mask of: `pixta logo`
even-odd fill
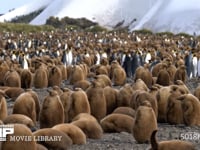
[[[10,134],[13,134],[14,132],[14,126],[12,125],[0,125],[0,141],[6,141],[6,136]]]

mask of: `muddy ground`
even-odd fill
[[[128,133],[124,132],[120,133],[104,133],[103,137],[100,139],[87,139],[87,143],[84,145],[72,145],[70,149],[73,150],[144,150],[148,149],[149,146],[150,148],[150,144],[138,144],[132,135]],[[190,127],[183,125],[176,125],[162,124],[158,124],[158,130],[157,137],[158,141],[167,140],[178,139],[190,141],[195,144],[197,150],[200,150],[200,127]],[[192,92],[196,87],[200,85],[200,80],[194,79],[193,79],[188,82],[187,81],[187,85]],[[47,89],[33,89],[38,93],[41,104],[44,98],[48,93],[47,94]],[[9,108],[9,113],[13,112],[12,111],[13,102],[9,102],[8,106]],[[71,87],[67,84],[65,83],[61,86],[66,87]],[[196,133],[197,138],[194,138],[194,137]]]

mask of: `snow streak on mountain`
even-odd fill
[[[145,28],[151,30],[155,32],[161,32],[168,31],[176,33],[183,32],[191,34],[195,33],[200,34],[200,0],[136,0],[41,0],[36,0],[28,4],[18,8],[0,17],[0,21],[2,22],[6,20],[8,21],[17,16],[25,15],[38,10],[44,8],[43,12],[42,12],[35,18],[29,24],[41,25],[39,24],[45,24],[46,20],[51,16],[57,17],[61,18],[66,16],[74,18],[80,18],[84,17],[90,20],[97,22],[101,25],[108,27],[113,27],[120,23],[121,23],[121,26],[128,26],[131,31]],[[135,18],[138,21],[134,21]]]
[[[41,14],[32,21],[31,20],[31,24],[44,24],[46,19],[53,15],[54,16],[61,18],[68,16],[74,18],[79,18],[84,17],[90,20],[97,22],[101,25],[109,27],[114,27],[117,23],[121,22],[125,23],[122,25],[128,25],[132,20],[136,18],[139,19],[150,9],[151,5],[150,3],[146,3],[146,0],[139,0],[141,1],[135,0],[69,0],[65,1],[61,0],[54,0]]]
[[[0,16],[0,22],[9,21],[14,18],[18,16],[26,15],[38,10],[39,10],[46,7],[51,1],[52,0],[33,0],[35,1],[30,1],[29,3],[18,8],[10,12],[9,12],[2,16]]]
[[[41,0],[37,0],[33,2],[16,9],[15,10],[0,17],[0,21],[2,22],[6,19],[8,21],[17,16],[24,15],[28,14],[41,8],[45,7],[44,11],[31,21],[30,23],[36,25],[45,24],[46,20],[47,19],[51,16],[53,16],[61,18],[67,16],[74,18],[79,18],[84,17],[90,20],[97,22],[101,25],[109,27],[114,27],[117,23],[122,22],[124,26],[129,24],[136,18],[138,22],[142,16],[148,11],[156,0],[100,0]]]
[[[169,31],[175,33],[185,32],[186,33],[193,34],[195,31],[199,36],[200,32],[200,1],[198,0],[167,0],[169,1],[162,0],[158,0],[157,2],[148,12],[135,27],[131,26],[130,29],[133,30],[145,28],[149,29],[155,32],[162,32]]]

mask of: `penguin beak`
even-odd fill
[[[30,129],[33,133],[34,132],[37,130],[36,127],[30,127]]]

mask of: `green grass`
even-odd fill
[[[158,32],[160,33],[156,33],[156,35],[161,35],[159,36],[167,35],[168,37],[173,36],[175,35],[171,32]]]
[[[14,32],[18,33],[25,32],[34,32],[47,31],[51,31],[56,29],[51,26],[47,25],[36,26],[22,23],[0,23],[0,31],[3,32],[1,31]]]
[[[85,29],[85,31],[90,32],[98,32],[107,31],[105,32],[109,31],[105,28],[98,25],[94,25],[94,26],[89,27]]]
[[[186,33],[179,33],[175,35],[178,36],[182,36],[186,37],[190,37],[192,36]]]
[[[32,32],[50,31],[54,30],[58,30],[59,29],[52,27],[54,26],[46,25],[41,25],[39,26],[26,24],[24,23],[0,23],[0,32],[10,32],[19,33],[23,32],[27,33]],[[107,29],[98,25],[94,25],[94,26],[89,27],[85,29],[84,30],[84,31],[89,32],[98,32],[107,31]],[[73,29],[71,30],[81,30],[83,31],[83,29],[82,29],[78,26],[74,25],[66,25],[65,29],[69,30]]]
[[[24,23],[0,23],[0,32],[14,32],[18,33],[25,32],[27,33],[32,32],[50,31],[55,30],[60,30],[60,28],[56,28],[50,25],[39,25],[41,26],[35,25],[31,25]],[[82,28],[82,26],[79,26],[79,22],[78,24],[71,24],[73,25],[67,24],[64,29],[70,30],[73,29],[89,32],[103,32],[101,31],[110,32],[114,32],[112,31],[128,33],[128,29],[125,28],[121,28],[117,30],[110,30],[98,25],[99,24],[92,25],[90,24],[85,26],[85,23],[84,25],[85,29]],[[174,33],[168,32],[162,32],[158,33],[155,33],[155,35],[166,35],[170,37],[171,36],[181,36],[188,37],[186,38],[193,36],[186,33],[172,34]],[[143,30],[132,31],[139,34],[147,34],[151,35],[154,34],[153,32],[147,29],[141,29]],[[81,24],[83,24],[83,21],[81,21]],[[197,37],[199,40],[200,36]],[[88,24],[87,22],[86,20],[86,24]]]
[[[133,31],[136,33],[143,34],[153,34],[153,32],[147,29],[143,29],[141,30],[137,30]]]

